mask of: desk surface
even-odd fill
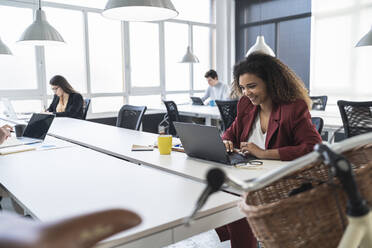
[[[181,115],[191,116],[198,117],[207,117],[215,119],[220,119],[220,114],[217,106],[202,105],[182,104],[178,104],[177,107],[178,110]],[[153,106],[148,106],[148,110],[163,111],[167,112],[166,111],[166,109],[164,105],[154,106],[156,105]]]
[[[112,155],[128,160],[134,163],[147,165],[162,170],[185,177],[204,182],[207,171],[216,166],[223,169],[227,173],[243,180],[254,178],[268,171],[287,163],[273,160],[263,160],[264,165],[249,169],[236,168],[213,162],[188,157],[185,153],[177,152],[172,152],[171,155],[160,155],[158,150],[150,151],[131,151],[132,144],[145,145],[152,145],[157,139],[157,135],[155,134],[115,127],[91,122],[68,118],[55,118],[55,119],[49,131],[51,135]]]
[[[0,181],[2,185],[11,195],[15,199],[35,217],[43,221],[48,221],[99,210],[118,207],[134,210],[142,217],[143,223],[137,227],[116,236],[107,243],[105,247],[131,242],[142,242],[145,238],[157,240],[153,245],[148,245],[143,247],[160,247],[183,239],[194,234],[211,229],[230,222],[242,217],[235,205],[240,198],[221,192],[212,195],[199,215],[200,219],[190,229],[182,226],[183,218],[190,214],[199,195],[205,187],[202,183],[179,177],[150,168],[140,166],[79,146],[53,150],[28,152],[4,156],[0,156]]]

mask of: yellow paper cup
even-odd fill
[[[158,137],[158,148],[161,155],[169,155],[171,153],[172,143],[172,136],[170,135],[161,135],[159,136]]]

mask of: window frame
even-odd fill
[[[122,67],[122,78],[124,87],[122,92],[93,93],[91,86],[89,47],[88,12],[100,13],[104,10],[94,8],[64,4],[44,1],[42,1],[42,7],[60,8],[68,10],[81,11],[83,16],[84,47],[86,82],[83,88],[86,87],[87,92],[81,95],[85,98],[93,98],[115,96],[123,96],[123,104],[128,104],[128,96],[138,96],[159,94],[161,99],[165,99],[167,94],[188,94],[192,96],[196,93],[204,92],[204,90],[195,90],[193,81],[194,75],[193,64],[189,64],[190,86],[190,90],[170,91],[166,91],[165,83],[165,41],[164,22],[153,22],[159,24],[159,63],[160,87],[132,87],[131,79],[130,48],[129,23],[121,21],[121,40],[122,46],[121,53],[123,66]],[[46,77],[45,56],[45,48],[36,46],[34,48],[35,52],[37,89],[29,90],[0,90],[0,96],[8,98],[12,100],[41,100],[44,107],[47,107],[48,101],[53,98],[53,95],[47,93],[48,81]],[[214,32],[218,29],[216,23],[212,23],[215,14],[214,11],[210,11],[210,23],[204,23],[178,19],[166,20],[166,22],[188,24],[188,42],[191,48],[193,48],[193,29],[196,25],[210,28],[210,67],[213,68],[217,66],[217,59],[214,55],[213,51],[216,43]],[[22,2],[7,0],[0,2],[0,6],[7,6],[25,8],[31,8],[34,14],[38,6],[33,0],[23,0]],[[107,112],[103,113],[92,113],[90,108],[88,114],[91,118],[116,115],[118,111]],[[216,0],[211,0],[211,8],[216,8]]]

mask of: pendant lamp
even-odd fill
[[[246,54],[246,57],[248,57],[248,55],[254,52],[259,52],[267,54],[272,56],[275,57],[275,54],[271,48],[265,43],[264,36],[260,35],[258,37],[257,35],[256,43],[250,48]]]
[[[275,57],[275,53],[273,51],[265,42],[264,37],[262,34],[262,26],[260,23],[260,33],[257,37],[256,42],[248,51],[245,56],[248,57],[249,55],[250,54],[254,52],[260,52]],[[262,11],[261,0],[259,1],[260,11],[260,21],[262,21]]]
[[[199,63],[199,59],[192,53],[190,46],[188,46],[187,49],[186,54],[185,54],[180,62],[181,63]]]
[[[356,45],[356,47],[367,46],[368,46],[372,45],[372,28],[371,28],[368,33],[363,36],[358,42]]]
[[[160,21],[170,19],[175,17],[179,14],[170,0],[108,0],[105,8],[102,14],[105,17],[118,20],[129,21]]]
[[[12,53],[6,44],[2,42],[2,41],[0,37],[0,55],[12,55]]]
[[[18,43],[34,45],[40,46],[54,44],[64,44],[65,42],[64,40],[57,30],[54,28],[47,22],[45,12],[41,8],[41,0],[39,0],[39,8],[35,12],[35,18],[33,23],[24,31],[19,40]]]

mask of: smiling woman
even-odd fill
[[[241,91],[243,95],[238,104],[237,111],[237,117],[231,126],[222,136],[227,149],[239,148],[242,152],[251,154],[261,159],[269,159],[292,160],[302,156],[312,151],[315,144],[320,143],[321,138],[311,121],[309,110],[311,106],[311,102],[303,83],[294,72],[278,59],[268,55],[257,53],[253,53],[244,60],[234,66],[234,82]],[[242,219],[216,230],[222,240],[231,239],[232,248],[243,247],[256,247],[254,238],[246,220]]]

